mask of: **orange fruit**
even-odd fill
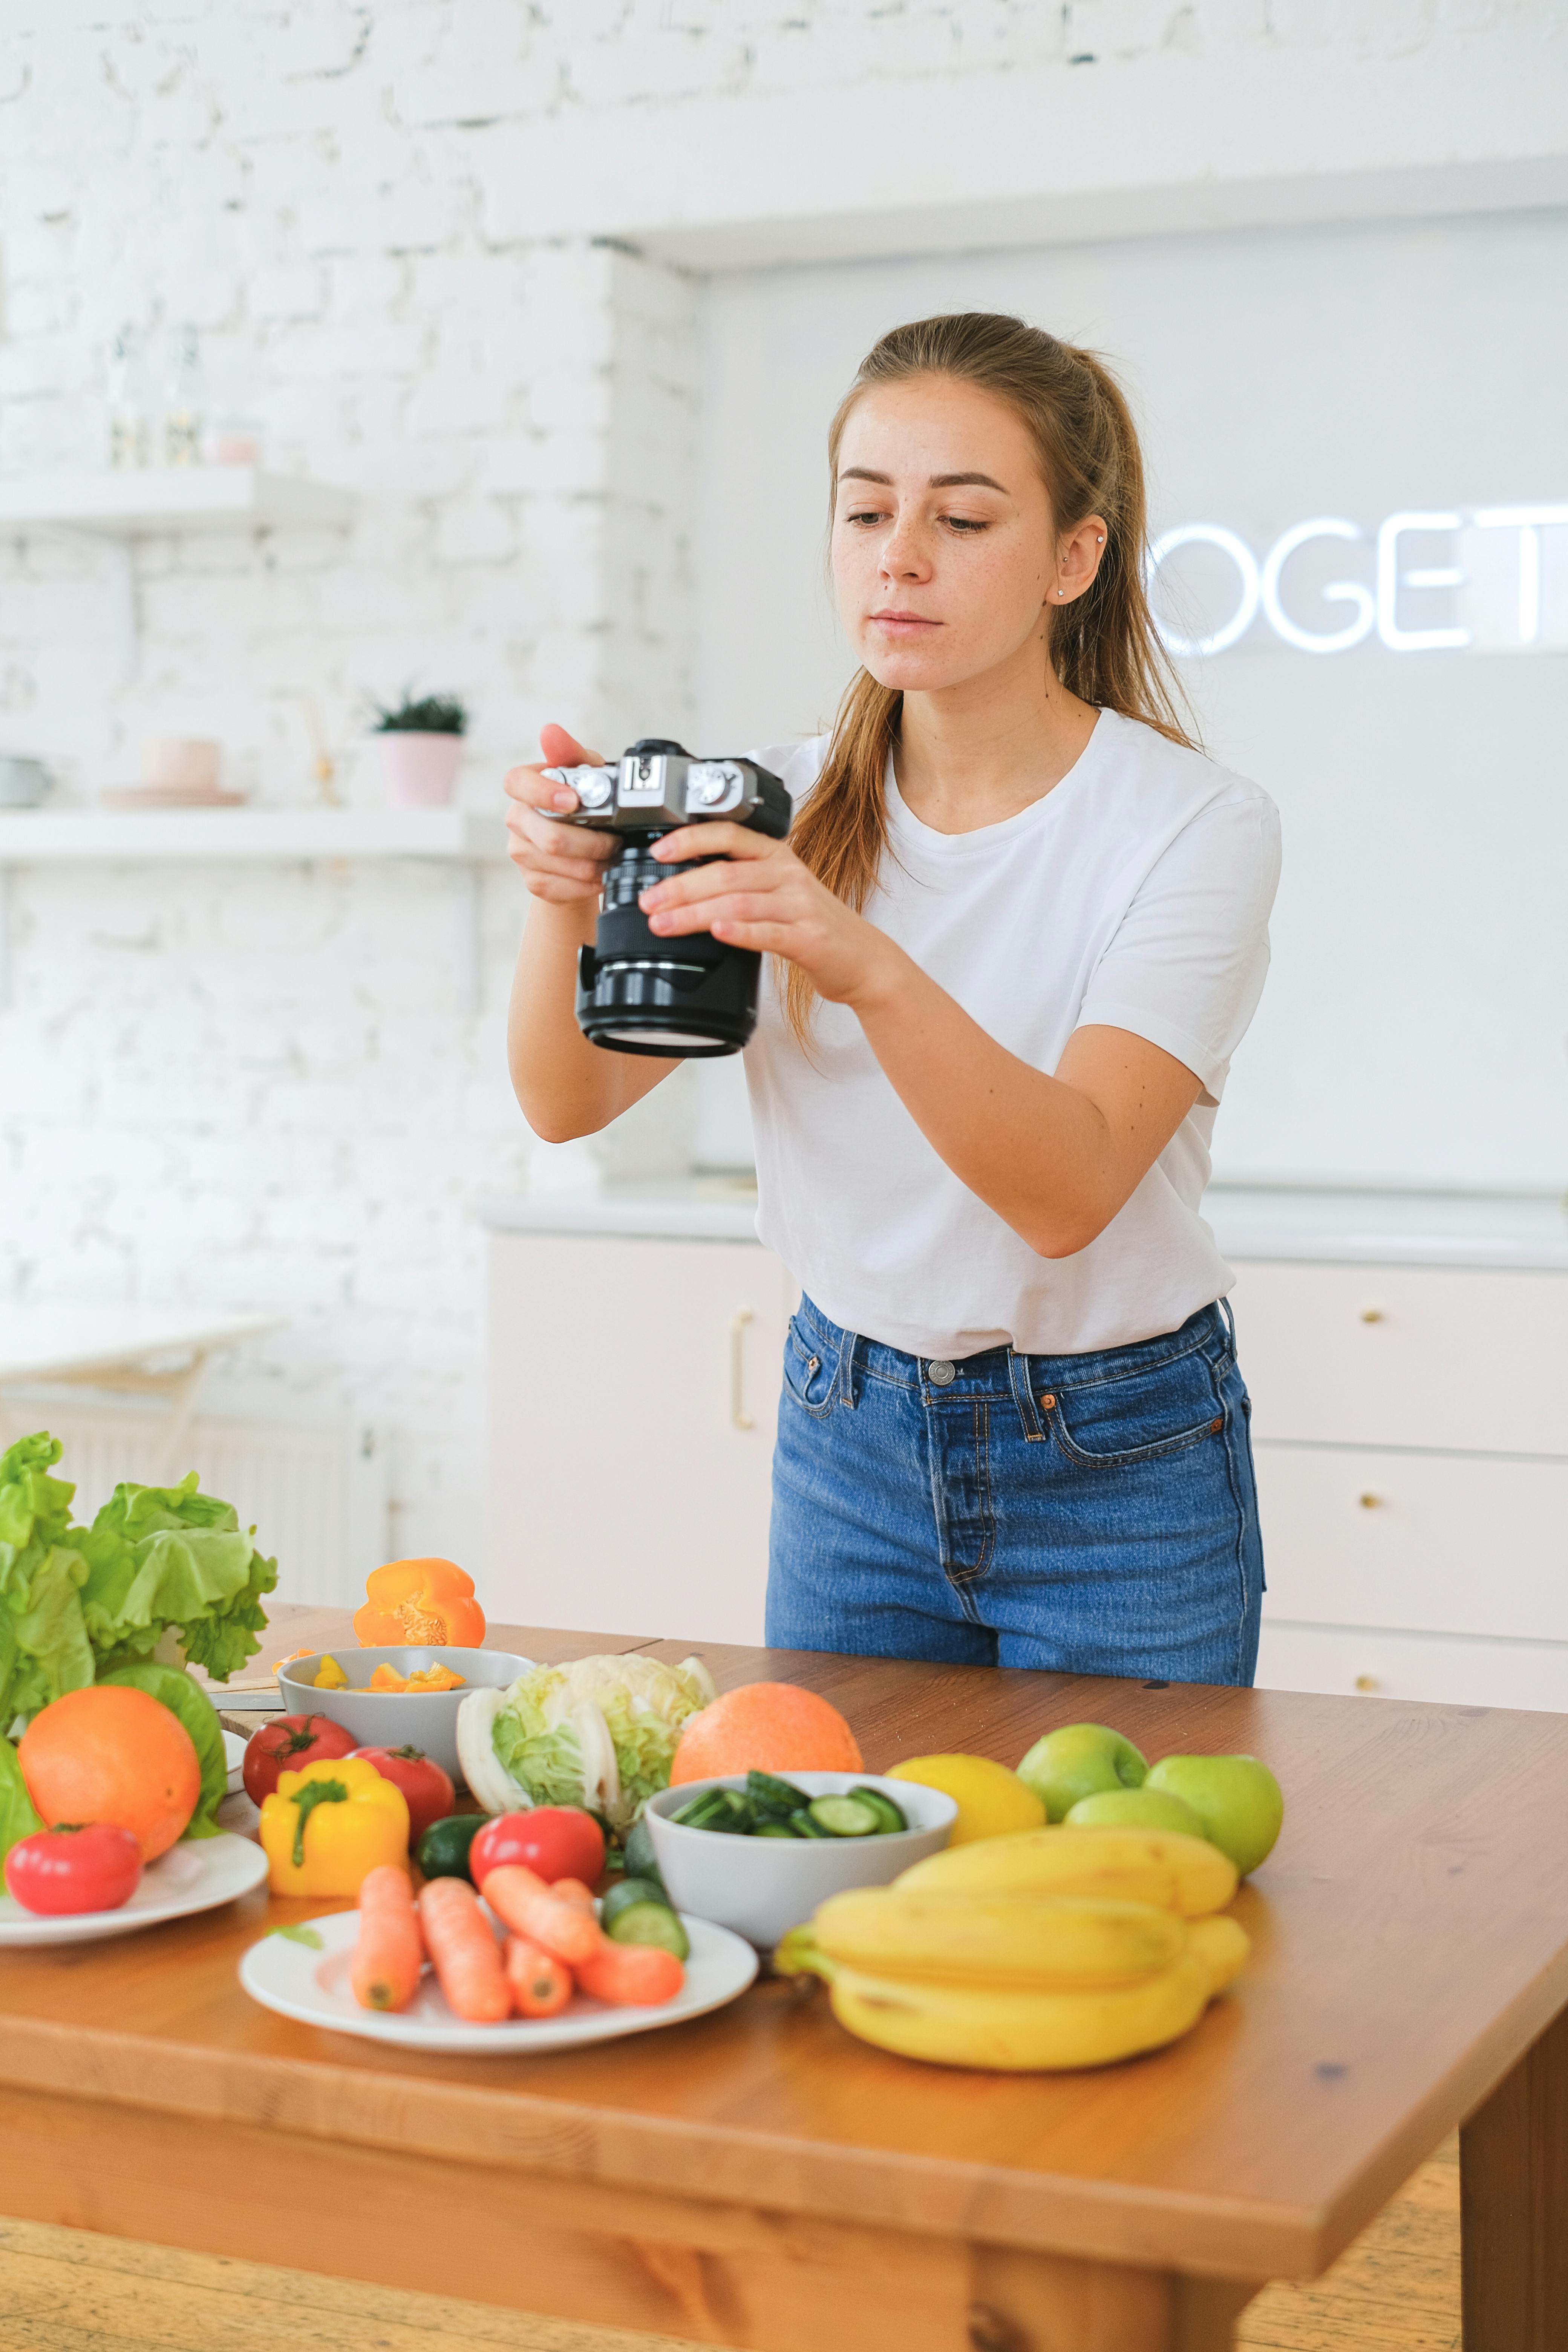
[[[18,1743],[17,1756],[29,1797],[46,1825],[108,1823],[126,1829],[137,1838],[145,1864],[172,1847],[191,1818],[200,1793],[202,1773],[192,1738],[173,1712],[149,1695],[133,1687],[106,1685],[72,1691],[51,1703],[36,1717]]]
[[[795,1770],[861,1770],[862,1754],[847,1721],[830,1703],[811,1690],[786,1683],[757,1683],[732,1689],[687,1721],[677,1746],[670,1773],[671,1785],[753,1769],[776,1772]]]

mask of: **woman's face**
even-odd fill
[[[1083,593],[1103,551],[1104,522],[1093,516],[1065,540],[1058,535],[1032,436],[1010,405],[978,386],[946,376],[928,375],[864,392],[849,415],[838,452],[831,567],[841,622],[863,665],[882,685],[908,691],[932,691],[978,679],[1046,644],[1047,606]]]

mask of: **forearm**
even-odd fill
[[[530,906],[512,986],[508,1025],[509,1066],[516,1097],[531,1129],[543,1140],[556,1142],[597,1132],[655,1086],[674,1065],[667,1061],[610,1053],[591,1045],[579,1028],[574,1010],[578,949],[593,941],[597,908],[594,899],[580,899],[559,904],[534,899]]]
[[[1005,1049],[900,950],[888,942],[886,955],[878,950],[874,983],[853,1005],[879,1063],[922,1133],[947,1166],[1040,1255],[1062,1258],[1088,1246],[1122,1206],[1144,1170],[1130,1164],[1103,1110],[1080,1088],[1039,1071]]]

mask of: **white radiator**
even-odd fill
[[[197,1468],[203,1489],[234,1504],[242,1526],[254,1526],[259,1549],[279,1560],[279,1600],[351,1608],[362,1601],[368,1571],[389,1558],[389,1465],[386,1448],[374,1430],[337,1424],[306,1427],[256,1421],[228,1421],[197,1415],[189,1425],[176,1477]],[[76,1483],[75,1517],[86,1524],[121,1480],[163,1483],[168,1413],[142,1406],[63,1399],[59,1391],[8,1389],[4,1404],[9,1433],[47,1428],[62,1442],[63,1453],[56,1473]]]

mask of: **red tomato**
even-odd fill
[[[82,1826],[66,1825],[36,1832],[15,1843],[5,1855],[4,1874],[7,1890],[16,1902],[35,1914],[57,1916],[120,1908],[136,1889],[142,1870],[140,1842],[131,1831],[106,1822]]]
[[[496,1816],[475,1836],[469,1850],[469,1873],[475,1886],[481,1886],[489,1871],[507,1864],[521,1864],[547,1882],[574,1877],[593,1888],[604,1870],[605,1851],[603,1832],[594,1817],[575,1807],[541,1807],[526,1812],[515,1811]]]
[[[402,1790],[407,1802],[410,1821],[409,1841],[411,1848],[432,1822],[448,1817],[455,1808],[455,1784],[446,1770],[414,1745],[405,1745],[395,1749],[379,1747],[360,1748],[353,1752],[357,1758],[370,1762],[379,1773]]]
[[[354,1736],[326,1717],[313,1714],[275,1717],[250,1738],[241,1770],[246,1792],[258,1806],[276,1790],[280,1771],[300,1769],[313,1761],[344,1758],[354,1751]]]

